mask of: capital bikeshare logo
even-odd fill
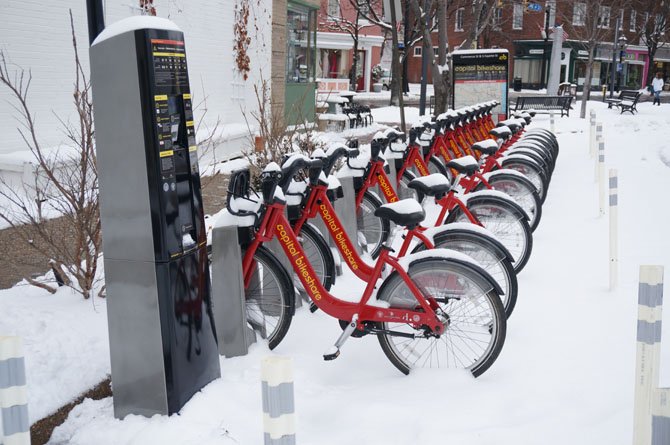
[[[379,174],[377,177],[379,185],[383,192],[388,202],[390,203],[398,201],[398,199],[393,189],[386,179],[384,175]]]
[[[307,290],[308,289],[311,296],[314,300],[320,300],[322,297],[317,281],[312,275],[305,259],[294,242],[289,236],[286,230],[282,224],[277,224],[276,229],[280,240],[286,248],[289,258],[293,262],[296,271],[302,280]]]
[[[347,239],[341,226],[338,225],[339,221],[336,221],[335,217],[329,211],[325,204],[321,204],[319,207],[322,217],[324,221],[330,229],[331,235],[337,243],[344,258],[350,266],[353,271],[358,270],[359,267],[354,256],[353,247],[349,244]]]
[[[430,174],[428,170],[425,168],[425,164],[421,162],[420,158],[415,158],[414,163],[417,169],[420,173],[422,176],[426,176]]]

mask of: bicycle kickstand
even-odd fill
[[[354,314],[351,321],[343,331],[335,343],[323,356],[325,361],[333,360],[340,356],[340,349],[347,339],[352,335],[355,330],[357,326],[358,318],[358,314]]]

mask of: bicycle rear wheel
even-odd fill
[[[440,337],[428,337],[408,324],[400,323],[380,322],[377,326],[383,331],[378,334],[379,344],[389,360],[405,375],[415,368],[450,368],[467,369],[476,377],[486,371],[496,360],[504,343],[506,332],[506,317],[499,297],[490,284],[473,266],[440,258],[426,258],[415,262],[409,268],[408,273],[411,279],[424,295],[435,298],[439,307],[437,314],[447,329]],[[377,299],[388,302],[393,307],[416,307],[416,301],[402,278],[395,272],[383,283]],[[417,335],[414,338],[397,334]]]
[[[375,210],[382,205],[381,201],[371,192],[365,191],[360,207],[357,210],[357,229],[358,241],[374,259],[379,255],[383,244],[389,236],[390,226],[388,220],[382,219],[374,215]]]
[[[289,275],[278,260],[264,247],[259,246],[253,257],[255,269],[251,280],[245,291],[246,312],[247,322],[262,338],[267,339],[270,349],[275,348],[285,336],[290,326],[295,308],[295,293]]]

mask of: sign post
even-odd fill
[[[507,50],[493,49],[486,50],[471,50],[455,51],[452,55],[453,70],[452,83],[452,105],[454,109],[473,105],[479,102],[497,100],[501,104],[492,110],[495,121],[507,119],[509,103],[508,98],[509,83],[508,85],[509,55]]]

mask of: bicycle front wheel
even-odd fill
[[[245,289],[246,315],[248,324],[263,338],[267,339],[270,349],[275,348],[285,336],[291,323],[295,308],[295,293],[289,275],[278,260],[265,247],[259,246],[254,255],[253,260],[254,271],[250,283]]]
[[[496,170],[486,179],[493,189],[498,190],[508,195],[518,204],[522,207],[529,217],[529,224],[532,232],[536,229],[539,224],[542,213],[542,208],[541,199],[536,188],[531,181],[523,177],[516,172],[507,173],[500,170]],[[483,183],[480,183],[475,190],[477,191],[486,189]]]
[[[378,337],[382,349],[390,361],[405,375],[415,368],[448,368],[467,369],[476,377],[485,372],[496,360],[504,343],[506,332],[506,318],[500,298],[489,282],[472,266],[439,258],[427,258],[415,262],[409,267],[408,275],[424,296],[434,298],[439,307],[436,313],[446,327],[445,332],[438,337],[425,336],[423,331],[418,331],[408,324],[384,322],[378,323],[380,330]],[[379,292],[378,299],[389,303],[391,307],[417,308],[416,300],[400,275],[395,272],[384,283]]]
[[[515,210],[512,204],[497,198],[487,196],[467,201],[467,208],[479,223],[494,234],[499,241],[507,248],[514,260],[514,269],[518,274],[529,260],[532,249],[532,232],[527,220]],[[460,208],[456,208],[449,213],[446,219],[446,223],[459,222],[472,222]]]

